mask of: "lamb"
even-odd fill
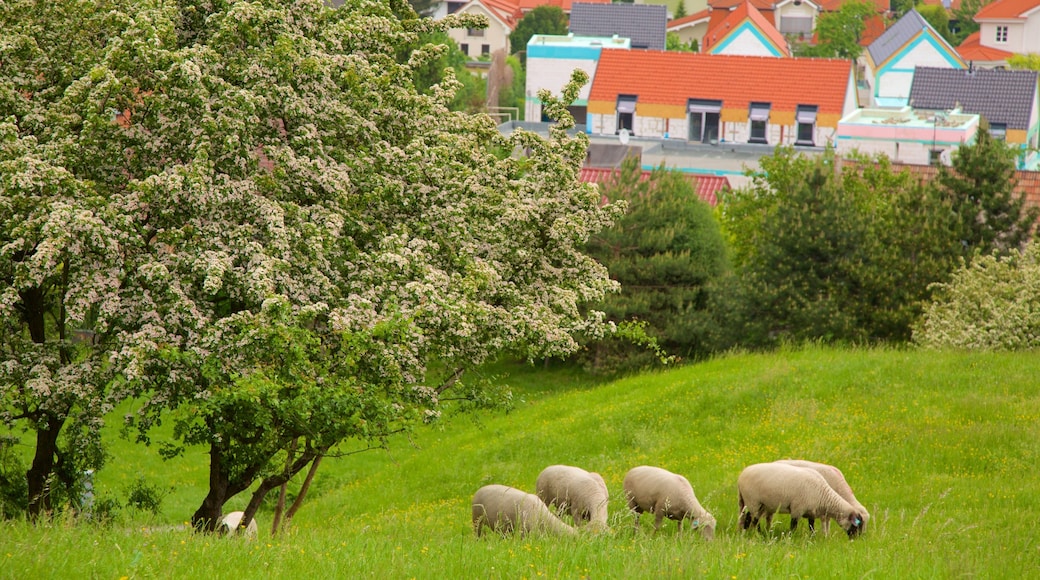
[[[225,535],[243,535],[248,538],[255,538],[258,531],[258,525],[255,517],[251,520],[249,524],[245,529],[241,529],[240,526],[244,513],[243,511],[236,511],[228,514],[221,520],[220,529]]]
[[[537,496],[509,486],[493,484],[482,487],[474,494],[472,505],[472,519],[476,535],[480,537],[485,526],[504,534],[518,531],[523,535],[535,532],[540,532],[561,535],[576,535],[575,529],[558,519]]]
[[[741,527],[746,530],[753,525],[758,529],[760,518],[764,516],[767,530],[775,513],[790,513],[792,518],[792,528],[796,526],[796,520],[801,517],[820,518],[834,518],[851,539],[863,530],[863,515],[833,490],[821,474],[813,470],[781,463],[761,463],[747,466],[738,477],[738,487]]]
[[[608,527],[608,519],[607,508],[609,492],[604,480],[599,474],[576,467],[564,465],[551,465],[541,472],[536,481],[536,494],[549,507],[570,511],[576,526],[588,522],[591,528],[604,529]]]
[[[680,532],[683,528],[683,520],[689,520],[693,526],[699,527],[704,538],[710,541],[714,536],[716,519],[700,505],[688,480],[684,477],[661,468],[649,466],[641,466],[630,469],[624,478],[623,484],[629,507],[636,515],[635,527],[638,531],[641,514],[647,511],[655,515],[655,531],[659,530],[664,517],[677,521]]]
[[[780,460],[776,462],[815,470],[822,475],[832,489],[862,515],[864,529],[870,518],[870,514],[866,509],[856,498],[840,470],[833,466],[826,464],[804,460]],[[824,517],[821,521],[822,530],[825,534],[829,533],[829,519]],[[807,517],[810,529],[814,529],[814,518]],[[797,524],[797,520],[792,519],[792,530]]]

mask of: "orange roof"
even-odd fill
[[[683,172],[683,177],[693,185],[698,198],[712,206],[717,205],[717,194],[729,186],[728,179],[722,176],[689,173]],[[616,179],[621,171],[617,169],[605,168],[583,167],[580,173],[580,180],[585,183],[592,183],[603,184],[611,182]],[[652,172],[644,170],[641,175],[640,181],[648,180]]]
[[[848,86],[852,75],[851,62],[843,59],[781,58],[756,56],[718,55],[657,51],[602,51],[588,101],[616,101],[619,94],[638,94],[638,102],[665,105],[686,106],[690,98],[718,99],[724,101],[724,108],[747,108],[751,102],[771,102],[775,111],[795,111],[798,104],[817,104],[821,114],[844,114]]]
[[[884,33],[887,28],[888,23],[886,17],[882,13],[871,17],[865,20],[865,26],[860,39],[860,45],[864,47],[868,46]]]
[[[980,31],[976,31],[967,37],[957,48],[957,50],[963,60],[968,61],[991,62],[1004,61],[1013,56],[1013,53],[999,49],[981,45],[981,35]]]
[[[522,12],[526,13],[538,7],[545,5],[560,7],[564,12],[569,14],[571,12],[572,0],[524,0],[519,0],[519,7]],[[612,0],[573,0],[582,3],[596,3],[601,4],[610,3]]]
[[[1040,0],[997,0],[985,6],[976,13],[975,21],[993,19],[1001,20],[1014,19],[1024,19],[1026,14],[1040,7]]]
[[[519,0],[471,0],[470,4],[477,3],[484,7],[505,24],[510,30],[515,29],[516,25],[523,15],[517,2]]]
[[[713,11],[718,10],[729,10],[734,8],[748,0],[708,0],[708,5]],[[775,8],[775,2],[772,0],[750,0],[756,9],[763,12],[772,12]]]
[[[782,56],[789,57],[790,53],[787,41],[771,22],[765,18],[761,12],[753,6],[750,0],[746,0],[728,13],[725,19],[710,27],[704,37],[701,51],[710,52],[710,48],[722,42],[732,33],[738,29],[744,21],[749,21],[772,43]]]
[[[671,20],[667,24],[667,29],[672,30],[684,27],[684,25],[696,23],[708,19],[710,14],[710,9],[705,9],[696,13],[680,18]]]

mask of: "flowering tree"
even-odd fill
[[[349,437],[379,444],[391,433],[437,417],[447,388],[458,398],[480,400],[487,394],[462,380],[464,370],[506,351],[531,358],[568,354],[577,348],[575,333],[609,331],[599,315],[583,315],[579,306],[614,288],[603,267],[579,250],[592,233],[612,223],[620,209],[600,206],[598,192],[577,180],[588,139],[568,137],[565,107],[585,79],[579,74],[559,101],[546,94],[549,111],[562,118],[548,140],[522,131],[503,137],[490,119],[448,110],[457,82],[449,72],[442,84],[422,94],[413,86],[414,70],[443,53],[443,45],[401,51],[438,27],[484,25],[480,18],[454,17],[439,22],[417,19],[406,3],[353,0],[334,10],[320,0],[240,2],[139,2],[127,16],[107,15],[120,24],[90,67],[83,67],[73,84],[80,99],[66,106],[71,114],[115,110],[97,129],[105,139],[76,153],[83,165],[60,164],[72,179],[90,176],[106,212],[121,218],[101,222],[116,231],[100,241],[121,244],[115,255],[119,284],[91,295],[94,310],[120,314],[108,368],[121,374],[112,398],[134,395],[144,402],[128,419],[145,440],[159,422],[173,422],[175,439],[159,442],[167,455],[196,444],[209,448],[209,492],[192,518],[195,526],[213,529],[227,500],[259,481],[269,490]],[[104,177],[84,169],[94,160],[105,165]]]

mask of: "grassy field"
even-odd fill
[[[159,518],[124,511],[124,520],[114,527],[75,526],[63,521],[35,528],[22,523],[0,524],[0,578],[140,578],[261,576],[276,578],[604,578],[688,577],[739,578],[810,577],[942,578],[961,577],[998,578],[1040,577],[1040,358],[1035,353],[977,354],[809,349],[765,355],[733,356],[685,368],[600,384],[571,370],[506,368],[518,401],[515,411],[453,418],[382,451],[327,459],[291,533],[273,538],[265,528],[271,513],[261,512],[261,535],[256,541],[224,540],[170,528],[184,523],[204,496],[206,456],[200,451],[176,461],[162,462],[153,450],[115,441],[113,463],[96,478],[99,496],[121,497],[136,478],[172,488]],[[814,459],[839,466],[873,517],[864,536],[850,542],[841,532],[812,536],[804,526],[789,535],[787,516],[778,516],[767,534],[742,534],[737,527],[736,477],[744,465],[787,457]],[[469,519],[471,493],[486,483],[501,483],[532,491],[538,471],[553,462],[577,465],[602,473],[611,491],[611,532],[567,538],[474,538]],[[715,541],[708,543],[697,533],[679,534],[671,521],[655,536],[648,515],[636,532],[620,493],[624,472],[639,464],[657,465],[688,476],[702,504],[719,520]],[[247,497],[240,497],[228,509],[241,509]]]

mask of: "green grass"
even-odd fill
[[[271,514],[262,511],[260,539],[249,542],[150,529],[184,523],[204,496],[206,456],[199,450],[185,458],[163,463],[154,451],[114,439],[114,460],[97,478],[98,494],[118,497],[140,475],[153,485],[173,486],[161,516],[105,528],[57,522],[50,525],[0,524],[0,578],[127,578],[253,575],[268,577],[474,578],[689,577],[739,578],[790,577],[1007,578],[1040,577],[1040,358],[1037,353],[997,354],[938,353],[892,350],[852,351],[816,348],[765,355],[733,356],[685,368],[601,383],[568,369],[507,367],[508,382],[517,387],[517,408],[511,412],[457,417],[392,444],[391,450],[327,459],[290,534],[274,538],[265,529]],[[851,542],[836,530],[828,537],[810,535],[804,525],[787,535],[787,516],[778,516],[767,534],[743,534],[737,527],[736,477],[744,465],[786,457],[806,458],[838,465],[873,516],[865,535]],[[503,483],[532,491],[539,470],[551,463],[575,464],[602,473],[611,491],[611,533],[570,538],[474,538],[469,519],[469,498],[482,484]],[[719,520],[715,542],[705,542],[698,533],[679,535],[671,521],[655,536],[647,515],[636,533],[621,496],[621,481],[627,469],[640,464],[657,465],[687,475],[703,505]],[[240,496],[228,508],[240,509],[248,498]]]

